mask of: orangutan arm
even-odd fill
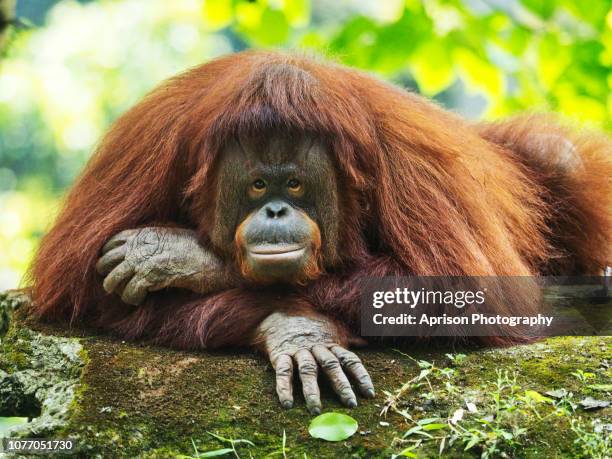
[[[96,266],[99,273],[105,277],[103,287],[109,293],[118,293],[125,303],[135,305],[142,303],[148,293],[170,287],[188,289],[201,294],[211,293],[232,286],[231,275],[221,259],[200,245],[195,231],[181,228],[161,227],[147,227],[124,231],[111,238],[102,249],[103,254]]]
[[[336,323],[322,315],[314,313],[295,315],[290,312],[273,312],[258,326],[257,335],[264,351],[268,356],[276,373],[276,387],[278,396],[282,406],[287,409],[293,407],[293,376],[294,362],[297,367],[307,407],[312,414],[319,414],[321,410],[320,392],[317,381],[318,367],[322,368],[343,404],[351,408],[357,406],[357,398],[346,375],[350,375],[355,381],[362,395],[371,399],[375,394],[370,376],[357,356],[346,349],[348,341],[347,332]]]

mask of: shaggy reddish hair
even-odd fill
[[[127,339],[150,338],[161,343],[188,348],[247,344],[258,323],[272,310],[283,308],[305,311],[313,308],[337,318],[350,328],[358,329],[360,285],[367,276],[410,275],[528,276],[543,273],[597,273],[611,257],[612,154],[609,141],[593,134],[577,135],[547,118],[521,118],[499,124],[474,126],[420,97],[352,69],[301,56],[252,51],[222,57],[169,80],[124,115],[112,127],[69,194],[56,223],[43,239],[31,270],[35,316],[51,320],[85,321],[117,332]],[[95,265],[105,241],[124,229],[156,225],[177,225],[198,229],[202,243],[214,250],[209,238],[214,211],[215,164],[221,148],[230,136],[259,133],[271,129],[313,133],[326,142],[334,156],[341,193],[340,258],[333,270],[304,287],[288,292],[282,301],[267,290],[243,287],[204,296],[172,290],[152,295],[139,308],[122,304],[118,296],[105,294]],[[576,146],[576,166],[571,168],[560,167],[564,145],[548,145],[545,157],[534,161],[534,137],[543,134],[559,134]],[[518,298],[499,298],[499,308],[518,314],[528,312],[530,300],[518,294]],[[503,338],[482,337],[485,344],[502,344]]]

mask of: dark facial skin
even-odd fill
[[[218,205],[217,219],[212,236],[212,243],[235,253],[241,273],[247,278],[262,283],[274,283],[278,282],[301,283],[317,277],[326,262],[333,264],[336,256],[338,202],[335,173],[327,152],[321,143],[305,136],[297,138],[274,136],[267,140],[235,139],[228,144],[223,153],[219,170]]]

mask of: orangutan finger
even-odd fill
[[[116,248],[105,253],[98,261],[96,265],[97,272],[100,274],[105,275],[109,273],[120,263],[124,260],[127,250],[127,246],[120,246]]]
[[[124,303],[137,306],[143,302],[147,295],[148,291],[149,284],[146,279],[142,278],[136,274],[126,285],[121,296],[122,300]]]
[[[352,352],[345,349],[339,346],[332,346],[331,351],[339,358],[340,363],[347,373],[349,373],[356,382],[362,395],[368,398],[373,398],[375,395],[374,387],[370,376],[358,356]]]
[[[275,363],[276,381],[276,389],[279,400],[283,408],[288,409],[293,406],[293,395],[292,391],[293,387],[293,362],[291,356],[284,354],[278,357]]]
[[[326,347],[322,345],[316,345],[311,350],[313,355],[328,377],[335,391],[339,397],[342,403],[350,408],[357,407],[357,400],[352,388],[345,374],[337,357]]]
[[[303,393],[306,403],[307,408],[311,414],[320,414],[321,410],[321,406],[320,393],[317,381],[317,364],[310,351],[303,349],[296,353],[294,357],[297,363],[300,377],[302,383]]]
[[[112,293],[116,291],[118,287],[134,274],[134,270],[133,266],[128,263],[124,261],[114,268],[108,276],[104,279],[103,286],[104,290],[108,293]]]
[[[105,253],[126,243],[129,238],[136,234],[138,230],[134,229],[125,230],[117,234],[110,239],[103,247],[102,252]]]

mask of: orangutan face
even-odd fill
[[[315,278],[322,272],[327,258],[335,256],[337,243],[338,199],[335,173],[326,148],[311,136],[294,137],[274,135],[265,139],[239,138],[230,141],[222,153],[217,192],[216,224],[212,242],[226,247],[231,242],[241,272],[246,278],[263,283],[289,282],[302,283]]]

